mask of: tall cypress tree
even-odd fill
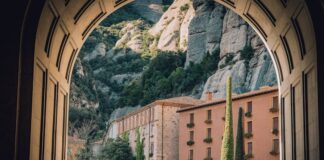
[[[137,135],[136,140],[136,160],[143,160],[145,159],[144,152],[144,143],[142,139],[141,141],[140,131],[138,127],[136,130],[136,137]]]
[[[226,93],[226,103],[225,122],[225,126],[222,144],[221,153],[221,160],[233,160],[234,158],[234,147],[233,128],[232,109],[232,88],[231,84],[232,78],[230,77],[227,78]]]
[[[240,106],[238,116],[237,133],[236,139],[235,156],[235,160],[244,160],[244,145],[243,130],[243,126],[242,122],[243,120],[242,113],[243,111],[241,107]]]

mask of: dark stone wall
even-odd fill
[[[31,2],[28,0],[12,0],[8,1],[2,1],[0,6],[1,24],[0,71],[0,90],[1,88],[0,98],[0,159],[6,160],[15,159],[28,159],[29,144],[25,142],[29,141],[29,130],[30,120],[30,114],[23,111],[31,109],[32,85],[32,80],[33,58],[35,42],[35,38],[38,21],[45,0],[34,0]],[[18,121],[22,122],[22,128],[17,128]],[[16,146],[16,138],[21,140]],[[20,129],[20,133],[16,131]],[[16,157],[15,155],[21,155]]]
[[[317,52],[317,57],[318,79],[318,103],[319,109],[318,107],[319,127],[319,135],[320,155],[320,159],[324,159],[324,120],[324,84],[324,62],[323,64],[324,58],[324,1],[322,0],[308,0],[307,3],[310,12],[312,16],[313,26],[314,24],[316,38]]]

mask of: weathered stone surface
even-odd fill
[[[232,76],[232,84],[233,92],[236,93],[241,93],[245,91],[244,85],[245,81],[246,73],[246,67],[244,63],[244,61],[239,61],[232,66],[228,66],[222,69],[216,71],[216,73],[210,77],[208,79],[204,87],[204,92],[202,93],[206,93],[208,91],[213,93],[214,98],[224,98],[226,93],[226,80],[228,76]],[[205,99],[205,94],[202,94],[201,99]]]
[[[85,76],[85,72],[83,68],[81,59],[79,58],[77,58],[75,63],[75,67],[74,65],[76,72],[76,74],[80,77],[84,77]]]
[[[184,50],[187,48],[188,34],[188,26],[193,16],[194,11],[191,4],[190,0],[179,0],[174,2],[162,16],[160,20],[154,25],[154,27],[149,30],[150,34],[156,37],[158,37],[157,48],[157,49],[165,51],[173,51]],[[180,8],[186,5],[188,5],[188,9],[182,10]]]
[[[178,49],[178,45],[179,39],[178,41],[179,35],[181,22],[177,18],[173,18],[165,28],[162,32],[158,43],[158,49],[163,50],[173,51],[177,51]]]
[[[223,29],[223,34],[221,39],[220,48],[220,57],[222,58],[228,53],[237,53],[244,48],[247,44],[247,38],[248,34],[247,25],[243,20],[243,19],[233,12],[229,10],[228,10],[224,18]]]
[[[190,23],[192,19],[195,15],[195,11],[194,11],[193,7],[189,7],[188,11],[187,11],[185,16],[182,22],[180,29],[180,34],[179,49],[182,50],[187,50],[188,44],[189,27]]]
[[[138,53],[140,53],[141,52],[143,40],[141,34],[140,35],[140,30],[138,25],[134,25],[133,23],[129,23],[121,30],[120,34],[122,35],[120,39],[116,42],[115,47],[120,48],[127,47]]]
[[[162,2],[162,0],[137,0],[132,3],[131,8],[137,12],[135,13],[137,13],[146,19],[152,22],[156,23],[160,18],[163,13]]]
[[[254,56],[246,63],[242,60],[238,60],[240,56],[238,55],[235,57],[233,59],[234,64],[230,64],[223,68],[218,70],[209,78],[205,84],[203,93],[206,93],[207,91],[215,93],[213,95],[214,98],[225,98],[225,91],[226,77],[232,76],[233,82],[233,92],[238,94],[259,89],[262,86],[272,86],[277,84],[275,68],[274,67],[271,58],[264,45],[263,44],[260,48],[254,51]],[[224,58],[219,62],[220,66],[225,64]],[[202,94],[201,99],[205,99],[205,94]]]
[[[240,17],[233,12],[228,10],[225,15],[224,19],[221,39],[220,46],[220,57],[221,59],[218,65],[218,69],[215,74],[212,75],[205,84],[203,93],[209,91],[214,93],[214,98],[225,98],[225,91],[226,77],[231,76],[233,77],[233,92],[237,93],[237,94],[255,90],[262,86],[267,85],[276,85],[276,75],[274,67],[267,51],[262,41],[253,29],[247,25],[247,23]],[[253,48],[253,57],[245,62],[241,58],[241,51],[244,47],[249,45]],[[226,62],[226,57],[231,54],[233,58],[230,62]],[[201,99],[205,98],[205,94],[202,94]]]
[[[191,21],[189,27],[188,48],[187,53],[187,57],[185,66],[187,67],[190,63],[190,62],[197,63],[201,62],[207,53],[212,53],[216,50],[219,49],[219,45],[222,34],[221,29],[222,31],[224,12],[225,8],[220,5],[209,2],[211,1],[193,0],[193,6],[195,10],[195,17]]]

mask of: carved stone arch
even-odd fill
[[[315,33],[312,20],[306,2],[301,0],[214,0],[232,10],[243,18],[254,28],[266,45],[274,62],[278,77],[281,104],[280,117],[282,131],[281,138],[281,158],[286,160],[302,157],[306,159],[319,159],[319,123],[317,112],[318,108],[317,59]],[[33,63],[32,96],[32,105],[30,118],[29,147],[28,155],[30,159],[66,159],[67,132],[69,88],[73,66],[79,51],[87,37],[96,26],[107,16],[119,8],[131,2],[131,0],[47,0],[40,17],[37,30]]]

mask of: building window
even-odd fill
[[[150,148],[150,154],[152,154],[153,156],[154,150],[154,143],[152,141]]]
[[[193,125],[194,121],[194,113],[191,113],[190,116],[190,123],[192,123]]]
[[[138,125],[138,117],[139,116],[135,115],[135,127],[134,125],[135,129]]]
[[[251,101],[247,103],[247,112],[253,113],[252,112],[252,101]]]
[[[207,137],[210,138],[211,138],[211,128],[208,128],[207,131]]]
[[[187,145],[190,146],[194,145],[195,141],[194,143],[194,131],[190,131],[189,134],[189,140],[187,141]]]
[[[194,139],[194,131],[190,131],[190,141],[193,141]]]
[[[276,135],[279,133],[279,121],[278,117],[274,117],[273,120],[273,126],[272,133]]]
[[[207,158],[211,158],[211,147],[208,147],[207,150]]]
[[[207,110],[207,119],[205,121],[206,124],[211,124],[212,122],[211,118],[212,120],[212,110]]]
[[[128,118],[124,121],[126,121],[126,126],[125,127],[127,131],[128,129],[128,122],[129,124]]]
[[[274,113],[279,111],[279,105],[278,96],[274,97],[273,98],[272,107],[270,108],[270,112]]]
[[[248,124],[248,133],[252,133],[252,121],[249,121]]]
[[[274,97],[273,98],[273,108],[277,108],[278,110],[279,104],[278,96]]]
[[[193,128],[194,126],[194,113],[191,113],[190,116],[189,123],[187,125],[188,128]]]
[[[251,101],[247,103],[247,109],[245,113],[246,118],[247,117],[251,117],[252,115],[252,101]]]
[[[141,124],[142,126],[145,122],[144,123],[145,119],[144,112],[143,112],[140,114],[141,118]]]
[[[252,131],[252,121],[249,121],[247,124],[247,131],[248,132],[244,133],[244,137],[249,139],[250,138],[253,136]]]
[[[210,110],[208,110],[207,113],[207,120],[211,120],[212,115],[212,111]]]
[[[205,143],[212,143],[211,132],[211,128],[207,128],[207,136],[204,140]]]
[[[149,110],[146,110],[146,123],[149,123]]]
[[[193,150],[189,150],[189,154],[188,158],[189,160],[193,160]]]
[[[272,153],[274,154],[278,154],[279,152],[279,139],[273,139],[273,146]]]
[[[154,107],[152,107],[151,110],[151,120],[154,121]]]
[[[273,129],[278,129],[279,128],[278,125],[279,122],[277,121],[279,121],[278,118],[279,117],[274,117],[273,120]]]
[[[252,142],[249,142],[248,145],[248,154],[251,155],[252,155]]]

